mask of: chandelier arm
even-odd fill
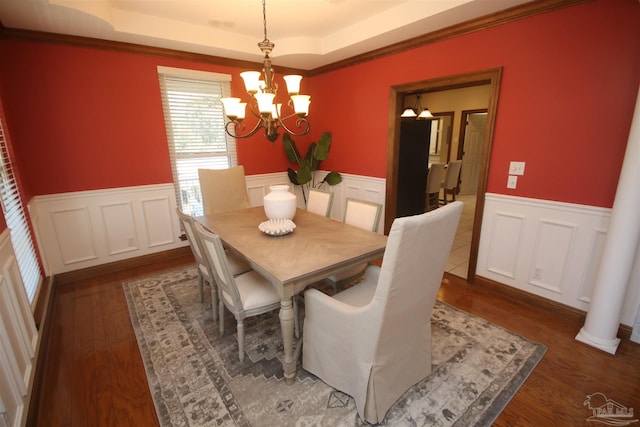
[[[247,138],[252,136],[257,133],[260,128],[264,127],[262,119],[261,119],[256,122],[256,124],[253,129],[249,132],[243,135],[237,133],[237,127],[240,126],[244,127],[242,124],[236,121],[230,121],[226,123],[225,128],[225,132],[230,136],[236,138]],[[233,133],[230,129],[233,124]]]
[[[249,110],[253,116],[255,116],[258,120],[262,120],[262,116],[261,116],[257,107],[257,101],[254,97],[250,97],[250,102],[248,103],[249,109]]]
[[[310,129],[310,125],[306,117],[299,117],[295,114],[290,115],[279,119],[278,120],[279,125],[288,133],[293,136],[302,136],[308,134]],[[287,126],[284,121],[290,118],[295,117],[293,116],[297,117],[295,123],[298,128],[302,128],[301,132],[296,132]]]

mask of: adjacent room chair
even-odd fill
[[[176,209],[178,217],[189,242],[198,269],[200,298],[201,302],[204,300],[204,282],[206,282],[211,286],[211,290],[213,318],[216,319],[218,303],[217,298],[217,288],[213,274],[208,261],[205,256],[200,239],[195,230],[196,220],[191,216],[185,214],[178,209]],[[227,251],[227,255],[230,269],[233,275],[241,274],[251,270],[251,267],[245,259],[231,252]]]
[[[224,306],[235,316],[237,324],[237,334],[239,357],[240,362],[244,362],[244,319],[278,309],[281,305],[281,299],[274,286],[266,279],[254,270],[235,276],[231,272],[228,259],[219,236],[209,232],[197,222],[196,229],[201,239],[204,251],[212,269],[218,285],[219,303],[218,313],[220,334],[224,334]],[[297,307],[294,307],[294,312],[297,313]]]
[[[426,202],[425,211],[430,211],[439,207],[439,195],[443,179],[444,164],[440,163],[435,163],[430,166],[427,177],[426,190]]]
[[[334,193],[317,189],[309,189],[307,204],[307,211],[320,215],[328,217],[330,216],[334,194]]]
[[[250,207],[250,204],[247,189],[244,168],[241,164],[240,166],[217,170],[213,169],[198,169],[201,190],[204,214],[209,214]]]
[[[347,198],[346,203],[344,219],[345,223],[373,232],[377,231],[382,209],[382,205],[375,203],[351,198]],[[325,283],[329,284],[334,290],[334,292],[338,292],[342,289],[343,285],[350,283],[363,275],[368,264],[361,264],[340,273],[325,278]]]
[[[303,368],[321,379],[327,384],[352,396],[361,419],[373,424],[382,422],[387,411],[404,392],[431,373],[431,314],[434,306],[463,206],[462,202],[455,202],[428,213],[394,219],[381,267],[369,266],[362,282],[332,297],[312,288],[305,292],[305,317],[303,339]]]
[[[444,181],[442,182],[443,196],[442,202],[446,205],[449,201],[447,196],[449,193],[452,197],[451,201],[455,201],[455,198],[458,186],[460,173],[461,170],[462,160],[458,160],[449,162],[446,171]]]

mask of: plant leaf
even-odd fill
[[[299,185],[297,176],[297,172],[291,168],[288,168],[287,172],[290,180],[294,185]]]
[[[324,132],[317,143],[317,146],[314,153],[314,158],[319,161],[322,161],[327,159],[332,141],[332,135],[328,132]]]
[[[304,160],[308,162],[311,172],[316,171],[318,167],[319,163],[315,156],[315,152],[317,151],[317,144],[314,142],[312,142],[308,149],[306,154]]]
[[[312,173],[309,162],[305,159],[300,163],[300,167],[297,172],[297,178],[299,185],[302,185],[307,183],[311,181],[312,179]]]
[[[340,174],[336,172],[333,171],[328,174],[327,174],[323,180],[325,182],[331,186],[336,185],[342,182],[342,178]]]
[[[291,163],[300,163],[302,159],[300,154],[294,141],[289,134],[284,134],[282,139],[284,150],[288,158]]]

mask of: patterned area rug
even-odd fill
[[[221,336],[211,314],[210,298],[200,303],[195,266],[125,283],[124,290],[161,426],[279,426],[363,426],[351,397],[331,388],[299,366],[295,383],[289,386],[284,382],[281,362],[282,346],[278,311],[245,320],[245,362],[238,361],[235,321],[231,315],[225,320],[226,332]],[[490,426],[544,355],[545,347],[441,302],[437,302],[432,315],[433,370],[431,375],[406,392],[387,413],[382,426]]]

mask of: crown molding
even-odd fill
[[[537,15],[589,2],[594,0],[538,0],[432,32],[340,61],[310,70],[305,70],[283,67],[278,67],[279,72],[286,74],[300,74],[304,76],[314,76],[413,49],[430,44]],[[57,44],[115,51],[167,58],[246,69],[251,68],[262,67],[262,63],[238,60],[221,57],[163,48],[77,36],[37,31],[7,28],[0,21],[0,39],[4,39]]]

